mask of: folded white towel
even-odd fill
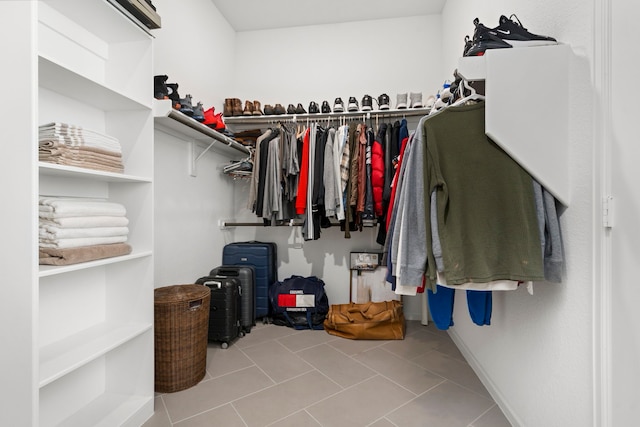
[[[78,217],[69,217],[46,219],[40,218],[40,226],[51,226],[63,228],[80,228],[103,227],[126,227],[129,222],[128,218],[123,216],[82,216]]]
[[[43,248],[56,248],[61,249],[104,244],[123,243],[127,241],[127,236],[113,236],[111,237],[95,237],[81,238],[59,239],[40,239],[39,246]]]
[[[89,199],[51,198],[40,198],[39,214],[41,218],[55,218],[77,216],[126,216],[126,210],[122,204],[102,201],[93,201]]]
[[[106,227],[84,228],[61,228],[53,226],[41,225],[39,229],[39,237],[42,239],[52,239],[74,238],[97,237],[101,237],[124,236],[128,235],[129,231],[128,227]]]

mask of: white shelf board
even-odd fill
[[[470,80],[485,80],[486,104],[485,133],[565,206],[569,206],[570,196],[569,163],[569,102],[569,63],[571,47],[564,44],[549,46],[487,50],[484,56],[460,58],[458,72]]]
[[[156,128],[164,131],[172,135],[190,142],[199,142],[209,145],[214,144],[210,147],[217,151],[227,154],[242,154],[246,156],[250,154],[250,150],[240,143],[218,132],[173,108],[170,100],[160,100],[154,99],[154,119]]]
[[[42,161],[38,163],[40,176],[52,176],[87,179],[106,182],[121,182],[144,183],[148,183],[152,182],[152,178],[116,173],[102,171],[72,166],[59,165]]]
[[[151,109],[151,104],[150,100],[135,100],[116,90],[78,74],[42,56],[39,56],[39,85],[44,88],[103,110],[108,111]]]
[[[143,323],[117,324],[105,323],[90,328],[72,336],[46,346],[40,349],[39,387],[41,388],[74,370],[92,361],[152,328],[152,324]]]
[[[152,415],[153,411],[153,398],[148,396],[122,395],[111,393],[106,393],[70,417],[61,422],[58,427],[72,427],[83,426],[102,427],[125,426],[137,426],[141,423],[136,424],[134,419],[140,412],[148,410]],[[143,416],[142,419],[147,418]]]
[[[59,266],[39,265],[39,277],[44,277],[92,268],[112,264],[123,262],[140,258],[152,256],[152,251],[145,251],[135,252],[135,251],[130,254],[122,256],[107,258],[98,260],[63,266]]]

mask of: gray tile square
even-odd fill
[[[343,387],[348,387],[376,375],[374,371],[327,344],[323,344],[297,353],[298,355],[325,375]]]
[[[373,370],[411,391],[417,395],[426,391],[444,381],[445,379],[417,365],[399,357],[387,351],[383,347],[370,350],[353,357],[368,366]]]
[[[319,423],[312,418],[306,411],[299,411],[283,419],[276,421],[268,426],[287,427],[322,427]]]
[[[151,418],[144,423],[142,427],[172,427],[172,424],[169,418],[168,414],[160,396],[154,399],[154,413]]]
[[[394,383],[380,376],[376,376],[334,395],[308,408],[307,411],[324,426],[341,427],[365,426],[377,420],[400,405],[411,400],[415,395]]]
[[[387,350],[397,355],[406,359],[410,359],[430,351],[436,349],[442,340],[442,337],[425,332],[420,331],[410,335],[406,335],[404,340],[396,340],[386,342],[383,347]]]
[[[498,406],[494,405],[492,408],[472,423],[472,427],[511,427],[512,425],[505,416]]]
[[[297,334],[284,337],[277,340],[292,351],[295,352],[309,348],[336,339],[336,337],[329,334],[322,330],[302,330]]]
[[[243,337],[235,341],[233,345],[239,348],[244,349],[257,344],[267,341],[280,338],[299,333],[300,332],[291,328],[270,324],[265,325],[260,325],[260,327],[252,328],[251,332]]]
[[[466,363],[442,353],[438,351],[433,351],[411,359],[416,363],[426,369],[451,381],[484,396],[485,398],[492,399],[488,392],[471,367]]]
[[[320,373],[314,370],[282,383],[232,402],[234,406],[248,427],[256,427],[265,426],[299,411],[316,402],[334,394],[340,390],[339,386]]]
[[[231,346],[226,349],[222,349],[219,345],[209,344],[207,351],[207,360],[206,365],[208,374],[214,378],[219,376],[228,374],[232,372],[252,366],[254,363],[236,346]]]
[[[481,414],[493,405],[492,401],[455,384],[446,381],[403,406],[386,415],[386,418],[396,425],[404,427],[422,427],[426,426],[443,427],[466,427]]]
[[[174,424],[175,427],[210,427],[214,426],[235,427],[246,427],[245,424],[230,403],[226,405],[213,409],[191,418],[189,418],[181,422]]]
[[[184,419],[230,402],[234,400],[273,385],[273,381],[254,366],[230,374],[204,381],[193,387],[182,391],[163,395],[163,400],[166,406],[170,419],[175,423]]]
[[[382,419],[378,420],[372,424],[366,427],[398,427],[385,418],[380,418]]]
[[[289,350],[277,341],[271,340],[250,347],[243,350],[246,355],[250,359],[274,381],[277,383],[287,380],[313,369],[312,366],[307,363],[297,355]]]
[[[336,339],[328,342],[328,344],[342,352],[346,354],[351,356],[383,345],[390,341],[384,340],[353,340],[344,338],[336,337]]]

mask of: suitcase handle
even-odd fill
[[[203,285],[210,286],[216,286],[219,290],[222,286],[222,282],[218,281],[209,280],[204,282]]]

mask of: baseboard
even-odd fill
[[[465,358],[467,362],[476,374],[505,416],[510,423],[515,427],[521,427],[525,424],[520,420],[499,390],[489,376],[458,334],[456,333],[455,328],[448,330],[448,333],[451,338]]]

